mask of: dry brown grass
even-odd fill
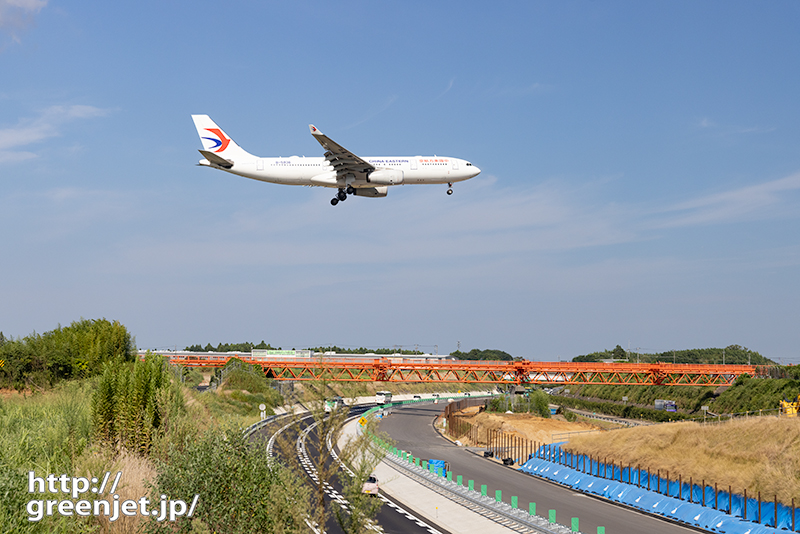
[[[75,476],[94,477],[102,479],[105,473],[109,472],[109,488],[118,472],[122,473],[116,492],[120,497],[120,501],[129,500],[137,500],[150,494],[145,483],[153,480],[156,474],[155,468],[151,460],[130,454],[124,453],[115,458],[106,453],[95,452],[83,456],[78,463]],[[98,532],[105,534],[133,534],[140,531],[140,525],[147,519],[137,515],[131,516],[121,516],[115,521],[110,521],[108,517],[100,515],[95,518],[99,528]],[[110,499],[109,495],[98,497]]]
[[[467,422],[477,427],[477,441],[473,442],[469,436],[459,437],[460,442],[470,445],[485,446],[490,432],[499,430],[508,436],[512,436],[541,443],[552,443],[556,437],[565,433],[578,432],[600,431],[595,425],[584,422],[568,422],[562,418],[543,418],[529,414],[505,414],[489,413],[482,411],[480,406],[474,406],[461,411],[462,421]]]
[[[740,493],[746,488],[750,496],[760,492],[763,499],[770,500],[776,495],[778,500],[787,504],[800,495],[800,418],[782,418],[762,417],[719,424],[677,423],[638,427],[602,433],[573,436],[563,448],[568,451],[625,464],[639,465],[652,471],[669,471],[671,479],[681,475],[686,482],[691,476],[695,483],[718,484],[721,489],[732,485],[733,492]]]

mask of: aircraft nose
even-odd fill
[[[470,174],[470,178],[477,176],[481,171],[477,166],[473,165],[472,164]]]

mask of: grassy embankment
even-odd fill
[[[667,470],[674,479],[680,474],[686,482],[691,476],[695,483],[717,484],[721,490],[732,486],[733,491],[740,494],[746,488],[749,496],[761,491],[762,499],[771,500],[776,494],[779,501],[788,504],[800,495],[800,418],[755,417],[714,424],[684,422],[632,428],[600,433],[573,436],[563,448],[571,452],[612,459],[617,463],[639,465],[652,471],[661,470],[662,477]]]
[[[753,378],[741,375],[731,387],[655,386],[573,386],[569,395],[552,397],[554,402],[570,407],[628,418],[639,418],[661,422],[679,419],[703,419],[702,406],[708,406],[711,414],[739,414],[760,412],[774,415],[778,413],[779,404],[782,399],[795,399],[800,391],[800,380],[792,378]],[[676,401],[678,414],[653,410],[655,399],[668,399]],[[622,397],[628,397],[627,402],[623,402]]]
[[[30,469],[39,477],[49,474],[92,477],[98,473],[122,471],[125,475],[117,492],[122,499],[137,498],[148,493],[144,483],[156,474],[152,463],[142,457],[126,454],[113,455],[94,444],[91,408],[91,396],[94,389],[94,378],[80,381],[65,382],[51,390],[33,395],[24,395],[5,391],[0,402],[0,449],[4,452],[0,457],[0,490],[3,500],[0,510],[0,530],[8,532],[61,532],[65,533],[108,532],[135,533],[138,519],[124,517],[112,524],[105,518],[63,517],[57,514],[37,522],[29,522],[25,504],[30,500],[42,497],[27,493],[28,486],[27,473]]]
[[[185,413],[173,423],[169,432],[154,443],[153,455],[135,455],[122,450],[114,451],[98,442],[92,420],[92,396],[97,387],[98,377],[63,382],[51,389],[35,393],[4,390],[0,399],[0,493],[4,497],[0,510],[0,532],[101,532],[130,533],[137,532],[142,522],[140,517],[122,517],[112,523],[105,517],[63,517],[57,514],[37,522],[28,522],[27,501],[41,497],[27,493],[27,472],[32,470],[39,477],[49,474],[92,477],[107,472],[124,473],[117,491],[122,500],[137,499],[150,493],[147,484],[153,480],[157,472],[155,458],[185,439],[212,427],[243,428],[259,419],[258,405],[262,402],[272,406],[281,402],[280,396],[262,378],[235,370],[217,392],[198,392],[191,388],[200,380],[200,373],[189,373],[183,393],[186,400]]]

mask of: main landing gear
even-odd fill
[[[447,194],[448,195],[452,195],[453,193],[452,184],[453,186],[452,182],[450,183],[448,183],[449,189],[448,187]]]
[[[346,189],[344,188],[339,188],[337,193],[335,197],[331,201],[331,205],[335,206],[341,201],[345,201],[348,194],[355,194],[355,189],[349,184]]]

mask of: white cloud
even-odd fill
[[[70,106],[53,106],[41,111],[38,117],[20,120],[16,126],[0,129],[0,162],[17,162],[35,158],[36,154],[29,151],[17,151],[13,149],[37,143],[46,139],[59,136],[64,125],[75,120],[97,117],[105,115],[107,111],[92,106],[80,105]]]
[[[769,133],[775,131],[776,127],[757,126],[721,125],[707,117],[704,117],[697,122],[697,127],[722,136],[741,134],[760,134]]]
[[[6,30],[15,42],[19,42],[18,32],[27,28],[33,23],[34,18],[47,4],[49,0],[0,0],[0,30]]]
[[[658,227],[673,227],[732,222],[757,218],[773,218],[784,215],[783,207],[788,203],[786,192],[800,190],[800,172],[780,179],[710,195],[703,196],[666,207],[660,212],[670,214],[669,218],[657,224]],[[791,212],[797,212],[795,204]]]

